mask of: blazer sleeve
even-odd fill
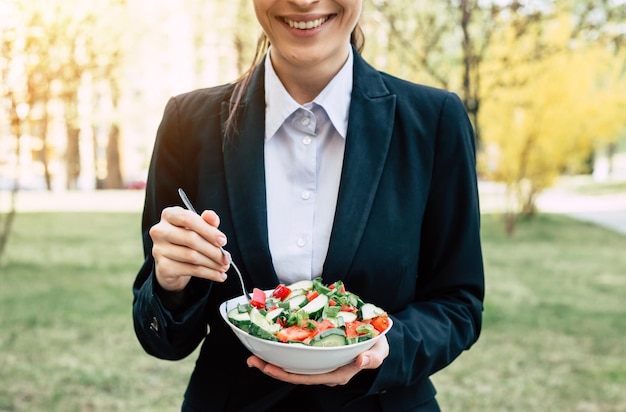
[[[177,99],[173,98],[167,103],[161,123],[158,129],[148,175],[142,223],[143,247],[145,261],[136,278],[133,287],[133,318],[135,333],[142,347],[150,354],[160,358],[173,360],[182,358],[190,354],[207,334],[207,323],[205,312],[207,298],[211,283],[193,279],[187,289],[194,294],[186,297],[187,301],[182,309],[175,312],[168,310],[159,296],[159,289],[154,276],[154,260],[152,256],[152,242],[149,232],[150,228],[160,220],[161,211],[166,207],[180,204],[177,193],[178,187],[186,181],[184,162],[184,141],[181,136],[181,123]]]
[[[481,327],[484,292],[484,273],[480,237],[480,217],[475,158],[475,146],[473,130],[463,105],[457,95],[449,93],[442,104],[438,121],[430,186],[423,221],[416,293],[417,299],[403,310],[393,314],[394,326],[388,334],[390,354],[381,367],[368,393],[386,392],[389,388],[413,385],[445,367],[478,339]]]

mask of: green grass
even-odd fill
[[[483,333],[478,343],[448,368],[434,376],[439,388],[440,405],[447,411],[626,411],[626,335],[626,237],[585,223],[572,221],[562,216],[543,215],[537,219],[521,223],[513,239],[502,235],[499,219],[493,216],[484,217],[483,234],[487,284]]]
[[[520,224],[514,237],[505,238],[499,216],[484,216],[483,233],[487,283],[483,333],[478,343],[448,368],[433,376],[439,391],[438,399],[444,411],[626,411],[626,344],[626,237],[561,216],[545,215]],[[133,335],[131,315],[131,284],[142,259],[138,214],[63,213],[19,214],[0,273],[0,411],[178,411],[195,356],[179,362],[160,361],[145,354]]]
[[[131,317],[132,281],[142,259],[139,229],[139,214],[62,214],[18,214],[0,278],[0,411],[172,411],[178,409],[192,366],[193,358],[176,363],[157,360],[145,354],[134,337]]]

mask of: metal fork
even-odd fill
[[[232,259],[231,255],[228,253],[220,246],[220,249],[224,256],[226,256],[229,261],[230,265],[234,268],[239,278],[243,295],[246,296],[247,300],[250,301],[251,297],[247,290],[246,290],[242,275],[239,269]],[[179,187],[178,192],[180,197],[187,209],[197,214],[199,214],[193,206],[190,201],[183,189]]]

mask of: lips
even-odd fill
[[[317,19],[301,21],[293,20],[289,18],[283,18],[283,21],[287,24],[292,28],[302,30],[311,30],[316,28],[320,26],[330,19],[331,16],[325,16]]]

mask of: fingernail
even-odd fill
[[[225,281],[226,281],[227,277],[228,277],[226,273],[222,273],[221,276],[222,274],[222,280]]]
[[[369,363],[369,357],[367,356],[363,356],[361,363],[361,368],[365,368]]]
[[[220,246],[225,246],[227,242],[227,240],[225,236],[218,236],[217,241]]]

